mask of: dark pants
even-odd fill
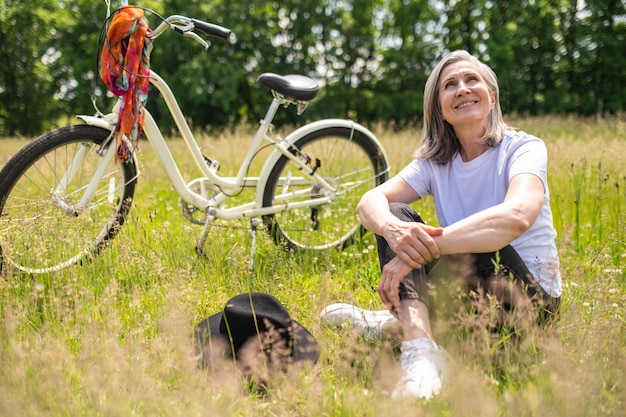
[[[543,324],[556,316],[561,299],[552,297],[546,293],[532,276],[527,267],[514,248],[508,245],[498,251],[489,253],[477,253],[461,255],[450,255],[444,256],[419,269],[415,269],[401,281],[399,291],[400,299],[418,299],[430,307],[429,292],[435,281],[450,280],[455,277],[460,278],[475,305],[495,299],[500,314],[499,321],[509,323],[512,315],[517,315],[516,320],[529,318]],[[403,221],[424,223],[420,216],[408,205],[400,203],[390,203],[391,213]],[[381,271],[383,266],[396,256],[384,238],[376,235]]]

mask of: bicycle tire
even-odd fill
[[[388,180],[389,169],[385,154],[377,142],[358,130],[354,130],[347,127],[329,127],[313,131],[295,141],[292,146],[312,161],[313,165],[318,158],[321,164],[316,172],[339,190],[331,197],[335,200],[320,207],[292,208],[276,213],[262,216],[264,224],[276,244],[288,250],[323,250],[333,248],[343,249],[352,244],[356,238],[360,238],[365,232],[356,215],[356,207],[362,195],[368,190]],[[314,197],[321,192],[305,180],[295,184],[289,179],[300,173],[288,157],[283,155],[278,160],[270,172],[263,193],[263,207],[272,206],[280,194],[283,203],[291,203]],[[296,191],[306,194],[284,200],[285,191]]]
[[[123,224],[130,209],[136,184],[137,172],[134,158],[125,163],[111,162],[87,207],[79,211],[71,208],[76,206],[102,159],[96,151],[111,134],[109,130],[87,125],[76,125],[59,128],[44,134],[20,150],[0,172],[0,268],[10,265],[21,271],[29,273],[44,273],[59,270],[79,262],[86,257],[97,253],[114,238]],[[80,148],[87,151],[84,161],[62,193],[54,192]]]

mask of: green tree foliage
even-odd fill
[[[50,58],[45,39],[51,28],[51,14],[54,9],[54,1],[39,1],[37,8],[23,1],[1,0],[0,6],[0,133],[8,135],[31,135],[41,130],[53,102],[54,87],[46,63]]]
[[[570,113],[585,114],[624,112],[626,101],[626,55],[626,0],[617,0],[383,0],[294,0],[243,2],[220,0],[146,0],[133,3],[156,11],[146,14],[153,28],[160,23],[160,15],[181,14],[220,24],[233,30],[235,36],[231,42],[213,38],[209,51],[171,31],[157,40],[152,57],[152,68],[168,81],[194,128],[229,127],[261,119],[270,97],[255,81],[262,72],[306,74],[319,80],[324,89],[304,116],[313,119],[324,117],[350,117],[367,124],[381,122],[400,127],[421,122],[423,85],[433,65],[447,50],[466,49],[491,65],[499,76],[503,110],[520,114]],[[55,123],[65,123],[74,113],[94,113],[92,100],[104,111],[112,100],[99,80],[97,68],[99,34],[108,10],[104,1],[82,0],[40,0],[36,2],[0,1],[0,135],[35,134]],[[165,128],[173,127],[162,104],[153,97],[147,106]],[[295,123],[297,116],[294,110],[276,122]],[[121,4],[113,1],[113,9]]]
[[[624,59],[626,48],[626,1],[622,0],[586,0],[585,16],[583,20],[583,32],[590,60],[588,71],[588,84],[586,89],[589,111],[624,111],[626,105],[624,98],[626,94],[626,84],[624,80],[625,66]]]
[[[423,110],[423,87],[434,62],[438,59],[443,48],[438,35],[442,29],[440,18],[441,10],[437,10],[429,0],[406,1],[402,0],[391,0],[388,4],[388,8],[380,18],[382,25],[380,43],[385,46],[381,52],[382,57],[374,96],[371,101],[378,120],[391,121],[394,127],[400,128],[421,118]]]
[[[378,0],[358,0],[336,1],[328,0],[324,11],[325,23],[321,28],[323,34],[320,47],[324,52],[325,57],[319,64],[326,74],[327,86],[321,107],[325,109],[327,117],[329,109],[336,116],[344,117],[349,116],[362,120],[374,119],[372,110],[373,92],[377,79],[379,32],[375,23],[382,10],[382,2]]]
[[[257,34],[258,40],[252,40],[253,35],[245,42],[236,42],[232,44],[225,40],[211,39],[211,47],[207,52],[199,44],[180,37],[173,32],[165,34],[156,41],[151,59],[152,68],[165,78],[179,100],[179,105],[192,122],[192,127],[204,129],[212,125],[238,124],[247,113],[250,97],[248,82],[247,60],[251,61],[255,54],[251,47],[255,45],[262,48],[261,44],[268,41],[265,33]],[[245,22],[247,17],[241,10],[249,6],[240,3],[212,2],[193,0],[187,1],[183,4],[178,0],[163,0],[163,15],[182,14],[235,29],[228,22]],[[168,113],[163,102],[151,100],[148,107],[164,126],[174,126],[170,118],[160,117]],[[161,22],[154,16],[148,16],[151,26],[155,27]]]
[[[501,101],[505,112],[540,114],[560,111],[558,104],[545,98],[555,92],[556,77],[558,73],[556,63],[561,58],[557,43],[553,36],[557,33],[557,16],[551,0],[501,0],[486,8],[487,19],[483,40],[480,44],[483,57],[498,74],[501,88]]]
[[[107,10],[103,2],[96,2],[89,0],[74,0],[66,2],[56,2],[54,13],[54,26],[50,28],[46,41],[47,49],[54,55],[48,65],[52,78],[57,90],[56,95],[57,101],[55,116],[63,123],[63,116],[70,117],[76,114],[91,114],[95,112],[93,101],[104,108],[111,102],[105,98],[106,90],[99,81],[98,74],[98,52],[99,35],[106,17]]]

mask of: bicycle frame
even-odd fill
[[[181,199],[214,218],[233,219],[244,217],[255,217],[287,210],[287,204],[279,204],[262,208],[262,188],[258,186],[267,176],[273,165],[270,161],[275,161],[282,155],[287,156],[304,175],[300,177],[291,177],[289,182],[304,181],[319,186],[328,191],[328,195],[294,203],[289,203],[289,208],[309,207],[331,202],[336,191],[325,179],[314,173],[315,169],[306,164],[289,150],[290,145],[297,138],[309,132],[326,126],[330,127],[343,126],[353,129],[366,130],[359,125],[349,120],[327,119],[312,123],[297,129],[284,139],[279,139],[271,135],[272,121],[280,106],[294,102],[275,93],[273,99],[263,119],[242,162],[236,177],[220,177],[206,162],[177,102],[173,93],[165,81],[156,72],[151,72],[150,81],[161,94],[195,163],[211,185],[221,191],[208,198],[193,191],[185,182],[164,138],[151,114],[146,110],[143,132],[154,149],[174,188]],[[275,146],[275,151],[268,159],[259,177],[246,177],[246,169],[265,140]],[[257,187],[256,197],[255,201],[224,209],[219,206],[229,198],[229,194],[235,193],[245,187]],[[119,109],[119,101],[111,113],[103,117],[87,116],[83,115],[79,116],[85,123],[113,130]],[[111,162],[115,152],[106,152],[103,158],[103,166]],[[287,200],[294,193],[288,193],[277,200]],[[101,178],[94,177],[91,184],[96,184]],[[82,200],[89,200],[88,190]]]

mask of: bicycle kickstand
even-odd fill
[[[256,242],[256,234],[258,223],[258,219],[256,218],[252,218],[251,221],[251,245],[249,259],[250,257],[250,271],[254,270],[253,269],[254,263],[254,257]]]
[[[195,250],[198,256],[205,258],[207,257],[204,248],[208,235],[210,227],[215,219],[215,217],[207,214],[206,220]]]

